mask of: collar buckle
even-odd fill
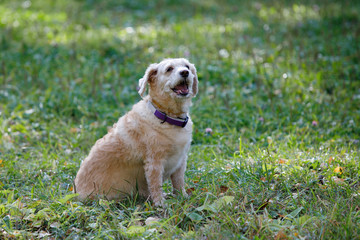
[[[187,125],[189,117],[187,115],[182,125],[182,129],[183,128]]]

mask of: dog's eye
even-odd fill
[[[187,65],[184,66],[188,69],[189,69],[189,66]]]
[[[166,71],[166,72],[170,72],[175,68],[172,67],[168,67]]]

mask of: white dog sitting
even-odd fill
[[[189,115],[189,109],[191,105],[191,99],[198,93],[198,81],[195,66],[185,59],[166,59],[157,64],[151,64],[146,71],[144,77],[139,80],[139,94],[143,97],[147,85],[149,85],[149,94],[142,100],[133,106],[132,110],[122,117],[118,121],[106,135],[95,143],[86,159],[82,163],[75,179],[75,190],[82,200],[96,196],[104,197],[108,199],[117,199],[137,191],[141,195],[146,197],[150,196],[156,205],[162,205],[163,201],[162,184],[165,179],[170,178],[174,189],[174,193],[186,194],[184,188],[184,174],[186,167],[187,156],[192,138],[192,122]]]

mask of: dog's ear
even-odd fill
[[[196,69],[194,65],[192,64],[191,63],[190,69],[192,73],[194,76],[192,90],[194,97],[197,95],[198,91],[198,79]]]
[[[139,89],[138,93],[139,93],[141,97],[143,97],[146,89],[146,85],[150,82],[154,80],[155,78],[156,77],[158,64],[151,64],[147,69],[143,78],[139,79]]]

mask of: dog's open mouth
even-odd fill
[[[182,82],[176,86],[172,89],[177,95],[185,96],[189,94],[188,84],[187,86],[186,82]]]

